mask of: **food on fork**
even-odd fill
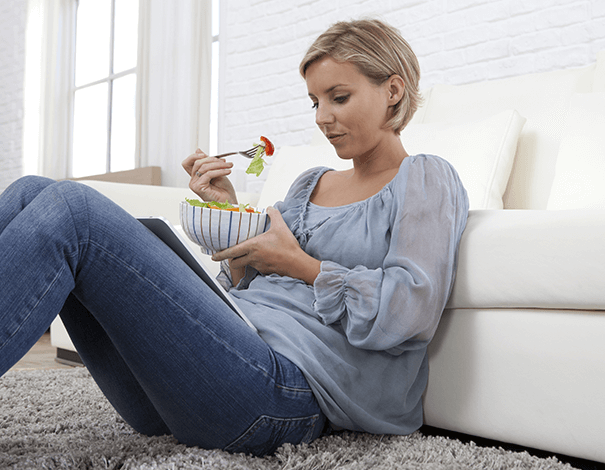
[[[260,137],[261,143],[259,144],[254,144],[258,146],[256,153],[246,171],[247,174],[255,174],[258,178],[264,169],[265,162],[262,155],[272,156],[274,152],[274,146],[267,137],[262,136]]]

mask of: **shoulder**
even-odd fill
[[[468,205],[468,196],[456,170],[448,161],[438,156],[426,154],[420,154],[407,157],[403,161],[393,189],[394,197],[401,205],[410,206],[428,205],[430,206],[451,204],[462,209]]]
[[[416,154],[408,157],[403,161],[402,166],[407,163],[408,168],[416,173],[428,173],[443,177],[454,178],[458,176],[458,175],[454,167],[448,161],[441,157],[429,154]]]
[[[300,174],[294,181],[290,187],[287,194],[286,199],[299,196],[300,195],[310,193],[313,189],[319,179],[330,168],[324,167],[313,167]]]
[[[441,157],[435,155],[425,154],[417,154],[405,158],[403,162],[396,178],[400,184],[418,183],[425,187],[426,185],[440,187],[447,186],[458,189],[463,189],[463,185],[455,168],[448,161]]]

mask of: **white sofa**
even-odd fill
[[[425,103],[401,137],[409,153],[436,153],[452,161],[460,173],[471,198],[471,211],[461,244],[457,282],[430,350],[430,378],[424,400],[426,425],[605,463],[605,264],[605,186],[601,182],[605,177],[605,51],[588,67],[529,75],[460,86],[437,86],[425,91]],[[319,134],[308,147],[282,147],[276,156],[260,196],[242,195],[243,199],[264,207],[282,198],[294,177],[306,168],[320,164],[345,169],[349,164],[340,161]],[[177,203],[190,192],[186,189],[88,182],[136,215],[162,214],[178,225]],[[52,345],[74,349],[58,321],[52,328]]]

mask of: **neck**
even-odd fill
[[[409,156],[404,148],[399,136],[394,134],[392,138],[387,140],[386,145],[382,145],[378,148],[376,148],[370,153],[354,158],[353,163],[355,173],[358,178],[370,177],[378,173],[399,168],[403,159]]]

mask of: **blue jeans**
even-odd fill
[[[292,362],[274,351],[225,304],[166,246],[141,224],[118,206],[91,188],[75,182],[59,182],[39,177],[23,177],[0,194],[0,376],[22,357],[47,329],[56,316],[60,315],[81,357],[97,384],[122,417],[136,430],[147,435],[173,434],[183,444],[261,455],[272,452],[283,443],[309,442],[321,434],[325,418],[303,374]]]

